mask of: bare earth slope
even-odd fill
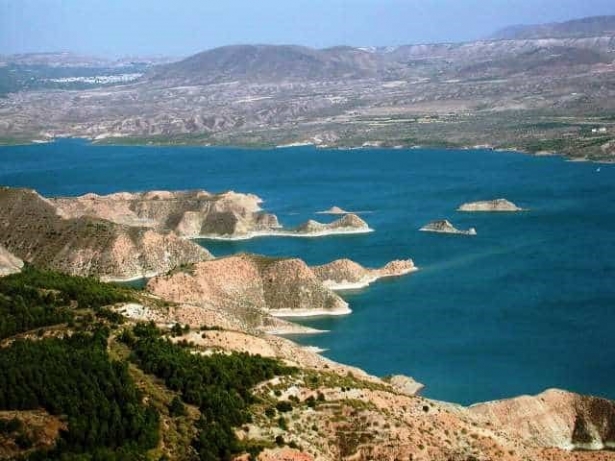
[[[299,259],[277,259],[245,254],[197,264],[187,270],[153,278],[147,285],[148,291],[167,299],[178,302],[213,306],[223,310],[246,311],[253,310],[280,315],[304,315],[325,314],[336,315],[350,313],[347,303],[324,286],[307,265]]]
[[[149,281],[146,289],[156,295],[177,302],[212,307],[222,311],[232,311],[244,316],[251,311],[282,316],[338,315],[350,313],[349,305],[330,290],[359,286],[366,286],[378,278],[404,275],[417,269],[411,261],[393,261],[381,269],[367,269],[349,260],[340,260],[321,266],[310,268],[300,259],[271,258],[257,255],[242,254],[197,264],[169,274],[156,277]]]
[[[221,330],[213,329],[198,331],[199,322],[189,324],[195,329],[172,341],[189,341],[196,353],[207,354],[222,351],[239,351],[277,358],[302,370],[295,375],[271,380],[256,387],[256,393],[261,399],[252,406],[253,421],[238,430],[239,437],[245,440],[270,442],[280,435],[289,446],[266,449],[258,460],[318,460],[322,461],[353,460],[359,461],[382,460],[466,461],[470,460],[547,461],[587,460],[598,461],[611,461],[615,459],[615,452],[598,451],[612,445],[615,422],[615,402],[583,396],[553,389],[534,397],[522,397],[476,405],[468,408],[453,404],[429,400],[415,394],[423,387],[410,378],[396,376],[382,380],[354,368],[335,363],[286,339],[248,332],[236,324],[233,330],[221,323]],[[225,292],[216,292],[219,281],[207,287],[207,295],[220,298],[248,296],[255,300],[261,296],[258,278],[260,270],[254,267],[254,259],[244,255],[226,263],[252,274],[255,283],[250,294],[232,274]],[[216,267],[209,262],[199,265],[210,265],[206,278],[221,277],[230,271],[228,265]],[[279,402],[290,402],[289,411],[267,414]],[[184,279],[177,279],[176,290],[183,290],[187,286]],[[569,451],[574,446],[592,451]],[[168,325],[170,319],[159,318],[161,324]],[[213,319],[208,325],[217,326]],[[196,268],[193,277],[199,277]]]
[[[483,416],[500,429],[528,442],[540,446],[558,447],[565,449],[588,449],[597,450],[615,447],[615,407],[611,401],[599,398],[582,396],[561,390],[552,389],[536,396],[523,396],[507,400],[491,402],[477,405],[470,408],[471,413]]]
[[[18,258],[6,250],[4,246],[0,244],[0,277],[3,276],[19,272],[23,266],[23,261]]]
[[[218,239],[244,239],[260,235],[277,235],[307,237],[343,233],[359,233],[372,231],[366,222],[351,213],[325,224],[310,220],[294,229],[283,229],[275,215],[264,212],[260,207],[262,199],[252,194],[237,193],[232,191],[218,194],[214,194],[201,190],[192,191],[153,191],[134,193],[121,192],[102,196],[90,193],[79,197],[54,198],[50,200],[64,217],[79,218],[86,216],[99,218],[123,225],[150,228],[160,232],[173,232],[182,237],[191,238],[200,237]]]
[[[179,236],[192,237],[210,234],[233,235],[244,235],[249,232],[274,230],[280,227],[274,215],[263,213],[260,207],[262,200],[255,195],[235,193],[231,191],[219,194],[213,194],[200,190],[194,191],[152,191],[140,193],[119,193],[103,196],[91,194],[73,198],[60,198],[51,200],[66,215],[71,217],[94,216],[121,224],[132,226],[150,227],[158,231],[164,232],[175,231]]]
[[[65,216],[53,202],[42,197],[33,190],[0,188],[0,244],[19,258],[44,268],[53,269],[75,275],[99,276],[105,279],[125,279],[138,278],[169,270],[178,265],[211,259],[211,255],[203,248],[172,233],[162,233],[146,227],[135,227],[86,216],[75,218]]]

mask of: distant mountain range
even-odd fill
[[[62,136],[86,137],[99,142],[244,145],[263,146],[312,143],[321,146],[350,146],[373,145],[408,146],[421,145],[513,147],[534,152],[562,151],[575,156],[615,160],[615,16],[577,20],[559,24],[513,27],[497,33],[490,39],[461,43],[420,44],[389,47],[339,47],[316,49],[294,45],[234,45],[208,50],[174,62],[153,62],[134,59],[104,62],[68,54],[33,54],[0,58],[0,97],[5,93],[0,121],[0,144],[43,141]]]
[[[512,40],[529,39],[552,38],[593,37],[599,36],[615,35],[615,15],[609,16],[598,16],[579,19],[558,23],[552,23],[533,25],[517,25],[507,27],[498,31],[488,38],[498,40]]]
[[[149,77],[154,81],[174,81],[194,85],[225,83],[238,81],[256,83],[270,82],[352,80],[369,78],[392,79],[402,79],[415,74],[416,67],[425,67],[427,61],[441,65],[445,62],[452,64],[463,75],[494,63],[506,74],[545,67],[554,68],[564,65],[610,63],[615,45],[615,16],[600,16],[553,24],[514,26],[501,30],[487,40],[464,43],[408,45],[393,47],[377,47],[363,48],[344,46],[322,49],[317,49],[293,45],[242,45],[226,46],[201,52],[182,60],[153,68]],[[535,41],[544,38],[555,38],[559,41],[547,45]],[[513,44],[502,40],[515,40]]]

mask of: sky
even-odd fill
[[[185,56],[214,47],[242,43],[297,44],[320,48],[339,45],[366,46],[390,46],[403,44],[468,41],[487,37],[496,30],[509,25],[555,22],[588,16],[615,14],[615,0],[172,0],[0,0],[0,54],[31,52],[64,51],[108,57],[133,56]]]

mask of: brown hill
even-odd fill
[[[169,270],[178,265],[211,259],[211,255],[203,248],[172,233],[162,233],[147,227],[130,226],[84,215],[76,218],[69,217],[51,201],[28,189],[15,189],[3,187],[0,191],[0,243],[16,256],[40,267],[57,270],[75,275],[99,276],[105,279],[124,279],[137,278]]]
[[[70,197],[51,199],[52,203],[58,207],[63,215],[74,218],[85,216],[91,216],[130,226],[149,227],[161,232],[173,231],[181,236],[190,237],[213,234],[234,236],[243,235],[249,232],[275,229],[279,226],[276,216],[261,212],[259,204],[263,201],[255,195],[236,193],[232,191],[218,194],[214,194],[201,190],[192,191],[152,191],[137,193],[120,192],[108,195],[87,194],[79,197]]]

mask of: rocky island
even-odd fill
[[[420,231],[428,232],[443,233],[463,235],[473,236],[478,234],[474,228],[466,230],[460,230],[456,228],[447,220],[437,220],[439,221],[434,221],[422,227]]]
[[[334,206],[330,208],[329,209],[317,212],[317,214],[318,214],[341,215],[351,213],[337,206]]]
[[[462,204],[458,209],[458,211],[469,212],[515,212],[524,211],[524,209],[505,199],[501,198],[499,199],[473,202]]]
[[[310,220],[299,226],[289,233],[285,233],[289,235],[295,234],[297,236],[307,236],[314,237],[335,234],[369,233],[373,231],[365,221],[354,214],[346,214],[338,220],[325,224],[312,220]]]

